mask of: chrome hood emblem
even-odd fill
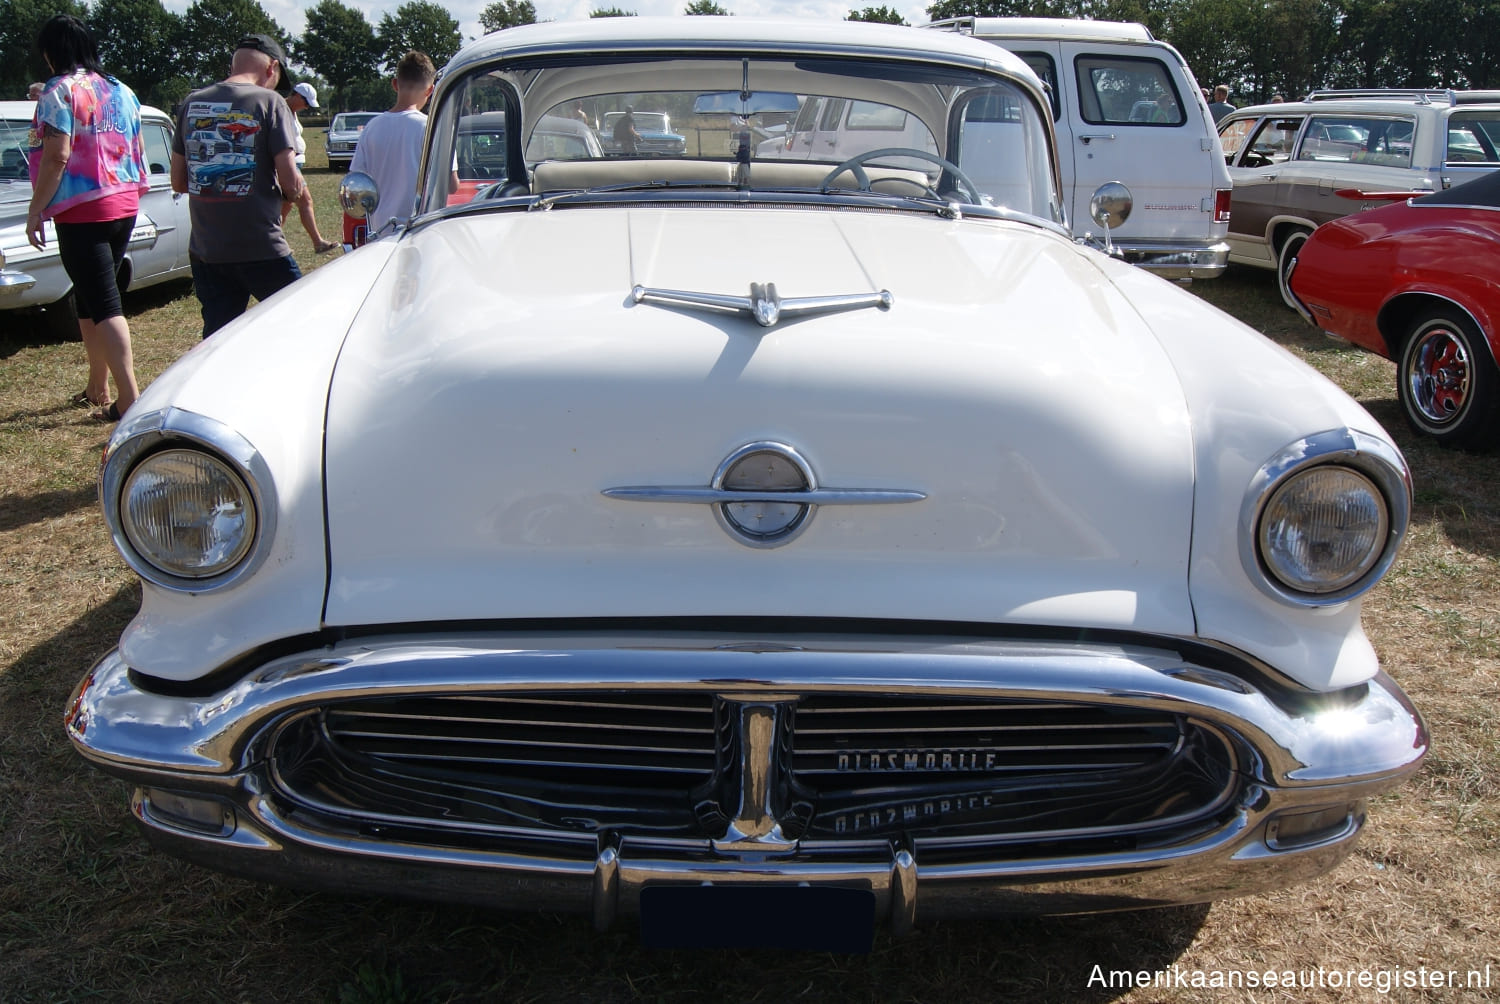
[[[732,537],[749,546],[768,548],[789,543],[807,527],[818,505],[859,505],[912,503],[926,499],[925,492],[899,489],[845,489],[820,487],[808,462],[792,447],[776,442],[754,442],[738,448],[722,461],[708,486],[632,486],[603,489],[604,496],[627,501],[707,504],[714,506],[717,520]]]
[[[748,313],[763,327],[775,326],[782,317],[795,317],[871,307],[887,310],[893,305],[894,297],[887,289],[869,293],[781,299],[773,283],[751,283],[749,297],[651,288],[636,285],[631,294],[633,303],[650,303],[674,306],[704,307],[713,310]]]

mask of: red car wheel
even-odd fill
[[[1473,322],[1450,311],[1437,310],[1419,316],[1412,325],[1401,354],[1398,371],[1398,396],[1409,424],[1420,433],[1433,437],[1441,445],[1464,447],[1493,444],[1500,419],[1499,373],[1484,341]]]

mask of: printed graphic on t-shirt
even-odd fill
[[[189,194],[205,198],[241,198],[251,194],[255,173],[254,145],[262,124],[257,119],[227,103],[194,102],[188,106],[184,119],[189,131],[183,145],[188,164]]]

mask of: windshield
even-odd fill
[[[4,119],[0,121],[0,181],[29,181],[26,156],[27,140],[31,124],[29,120]]]
[[[379,113],[361,113],[359,114],[340,114],[335,117],[331,127],[332,131],[360,131]]]
[[[861,58],[754,58],[710,53],[682,56],[547,61],[540,59],[480,69],[450,83],[433,118],[421,213],[477,199],[630,189],[687,189],[881,195],[934,202],[1000,207],[1060,223],[1045,124],[1032,96],[1006,76],[968,69]],[[445,183],[455,166],[460,180],[455,192]],[[834,168],[848,161],[856,165],[835,175]]]

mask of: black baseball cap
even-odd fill
[[[287,63],[287,58],[281,44],[269,35],[257,33],[243,35],[236,44],[236,49],[252,49],[267,55],[278,63],[280,72],[275,90],[284,97],[291,93],[293,83]]]

